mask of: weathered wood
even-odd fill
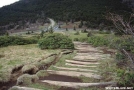
[[[46,71],[50,74],[54,74],[67,76],[71,76],[78,77],[82,76],[96,79],[101,79],[101,76],[99,75],[94,74],[94,73],[87,72],[83,72],[69,71],[56,71],[52,70],[48,70]]]
[[[93,62],[85,62],[72,60],[64,60],[68,63],[73,63],[86,65],[97,65],[101,63]]]
[[[96,73],[98,71],[94,70],[85,69],[77,68],[70,68],[62,67],[52,66],[54,67],[61,70],[70,70],[75,71],[88,72],[95,72]]]
[[[80,65],[67,63],[65,65],[73,66],[77,67],[81,67],[90,68],[96,68],[98,66],[92,66]]]
[[[13,86],[11,89],[8,90],[42,90],[40,89],[32,88],[26,87]]]
[[[66,87],[77,88],[75,89],[81,88],[90,87],[94,87],[107,86],[112,86],[116,85],[116,82],[107,82],[93,83],[81,83],[69,82],[55,81],[47,80],[46,80],[42,81],[42,82],[52,85],[61,86]]]

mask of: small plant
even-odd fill
[[[43,29],[40,34],[40,37],[43,37],[45,32],[44,31]]]
[[[79,41],[79,39],[78,38],[74,38],[74,41]]]
[[[76,27],[74,26],[73,30],[76,31]]]
[[[74,35],[80,35],[79,31],[78,30],[75,34],[74,32]]]
[[[92,33],[90,32],[88,32],[87,37],[93,36],[92,35]]]

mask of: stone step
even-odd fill
[[[51,70],[47,70],[48,73],[51,74],[61,75],[74,77],[78,77],[82,76],[90,78],[99,79],[101,79],[101,76],[93,73],[86,72],[82,72],[70,71],[57,71]]]
[[[68,63],[64,64],[70,66],[82,67],[89,68],[96,68],[98,66],[92,66],[80,65]]]
[[[101,63],[91,62],[85,62],[72,60],[64,60],[68,63],[73,63],[86,65],[92,65],[90,64],[97,65]]]
[[[93,83],[83,83],[69,82],[55,81],[47,80],[43,80],[42,82],[52,85],[63,87],[69,87],[79,89],[80,88],[93,87],[103,87],[106,86],[104,87],[109,86],[114,86],[117,84],[114,82],[107,82]]]
[[[14,87],[10,88],[10,90],[42,90],[40,89],[33,88],[25,87],[14,86],[12,86]]]
[[[91,70],[78,68],[70,68],[62,67],[52,66],[54,67],[61,70],[70,70],[75,71],[88,72],[92,72],[97,73],[97,71],[95,70]]]

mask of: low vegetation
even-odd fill
[[[24,38],[16,36],[0,36],[0,47],[2,47],[12,45],[23,45],[32,44],[36,44],[38,40],[37,38]]]
[[[46,35],[42,38],[39,40],[38,44],[41,49],[59,49],[57,48],[62,49],[73,49],[74,47],[74,43],[73,45],[72,40],[65,36],[61,34],[48,34]]]

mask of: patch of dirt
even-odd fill
[[[49,76],[43,77],[39,79],[44,80],[49,80],[58,81],[71,82],[82,82],[82,80],[78,78],[74,77],[67,76],[61,75],[50,74]]]
[[[16,85],[16,81],[11,81],[4,83],[0,82],[0,90],[7,90],[11,87],[15,85]]]
[[[4,58],[6,56],[4,55],[0,55],[0,58]]]
[[[101,49],[103,52],[103,54],[110,54],[111,56],[115,55],[115,52],[107,50],[108,49],[105,48]]]
[[[77,89],[76,89],[68,87],[62,87],[59,89],[57,90],[79,90]]]

